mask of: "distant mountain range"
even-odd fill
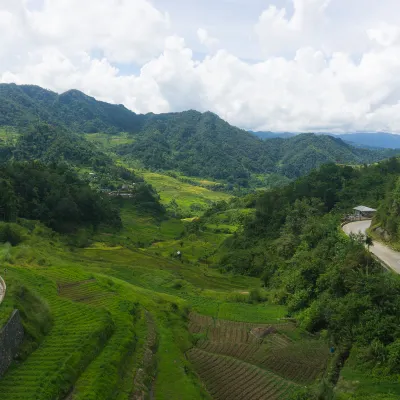
[[[375,132],[367,133],[360,132],[358,133],[335,134],[333,133],[316,133],[322,135],[329,135],[343,140],[357,147],[360,147],[374,149],[378,148],[395,149],[400,149],[400,135],[383,132]],[[297,135],[296,133],[286,132],[257,132],[249,131],[261,139],[284,138],[289,138]]]
[[[83,134],[101,132],[113,135],[128,131],[132,141],[112,149],[119,157],[140,162],[144,167],[155,170],[178,170],[187,175],[215,178],[245,185],[252,174],[278,174],[293,178],[303,175],[323,164],[330,162],[345,164],[372,163],[399,153],[400,151],[363,149],[349,145],[339,138],[325,135],[303,134],[295,136],[286,132],[284,138],[278,137],[262,140],[251,133],[232,126],[211,112],[202,113],[195,111],[176,113],[138,115],[122,106],[101,102],[76,90],[71,90],[60,95],[36,86],[8,84],[0,84],[0,127],[12,127],[22,134],[17,143],[11,146],[0,139],[0,155],[7,154],[8,158],[29,159],[44,159],[53,162],[59,159],[76,164],[106,164],[110,161],[87,141]],[[51,129],[32,129],[44,123],[52,125]]]

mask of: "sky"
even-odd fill
[[[0,83],[35,84],[60,93],[71,89],[78,89],[100,100],[121,104],[138,113],[176,112],[191,109],[214,112],[232,124],[245,129],[268,131],[327,132],[382,131],[400,133],[400,1],[394,0],[84,0],[0,0]]]

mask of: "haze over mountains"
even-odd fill
[[[0,84],[0,126],[14,128],[25,135],[20,136],[17,143],[12,145],[0,142],[0,154],[7,154],[8,159],[29,157],[55,160],[59,158],[76,162],[83,153],[86,164],[103,164],[109,162],[107,158],[89,144],[84,134],[99,132],[116,135],[122,132],[129,132],[129,140],[113,148],[113,152],[119,156],[140,162],[144,167],[155,170],[177,170],[189,176],[201,176],[233,182],[246,186],[250,177],[255,174],[277,174],[290,178],[296,178],[323,164],[330,162],[345,164],[371,163],[395,155],[399,151],[355,148],[339,138],[324,135],[302,134],[284,139],[276,138],[265,141],[246,131],[232,126],[211,112],[201,113],[193,110],[177,113],[138,115],[121,105],[114,105],[99,101],[76,90],[70,90],[60,95],[36,86],[26,85]],[[27,128],[42,123],[54,125],[51,129]]]
[[[359,132],[355,133],[346,133],[342,134],[328,133],[319,133],[322,135],[329,135],[343,140],[344,141],[356,146],[366,148],[384,148],[393,149],[400,148],[400,135],[383,132]],[[261,139],[282,138],[289,138],[297,135],[296,133],[288,132],[251,132]]]

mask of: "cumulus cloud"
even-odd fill
[[[197,31],[197,35],[199,40],[201,44],[206,46],[207,48],[212,49],[216,47],[219,43],[219,40],[209,35],[208,31],[206,29],[200,28]]]
[[[305,45],[315,45],[320,46],[324,44],[321,34],[323,30],[327,28],[325,12],[330,0],[293,0],[293,6],[294,10],[293,15],[289,18],[286,8],[279,9],[275,6],[271,6],[262,13],[255,27],[256,32],[266,55],[274,55],[287,54],[296,50]],[[319,35],[315,35],[318,31]]]
[[[61,92],[75,87],[102,100],[123,104],[137,112],[159,112],[180,111],[192,108],[202,111],[211,110],[230,122],[243,128],[265,130],[320,131],[384,130],[400,133],[400,26],[382,15],[380,4],[380,19],[344,26],[342,31],[349,33],[348,40],[330,33],[337,20],[332,7],[335,3],[345,0],[293,0],[293,11],[270,6],[254,21],[255,29],[263,49],[258,62],[249,62],[226,50],[203,27],[194,32],[209,54],[200,60],[181,36],[175,34],[174,19],[145,0],[88,0],[84,7],[76,0],[45,0],[41,8],[30,9],[24,0],[0,0],[0,82],[32,83]],[[136,66],[131,71],[120,73],[120,63]]]

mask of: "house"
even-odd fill
[[[377,210],[372,208],[360,205],[354,208],[353,207],[354,213],[354,215],[356,219],[368,219],[372,218]]]

